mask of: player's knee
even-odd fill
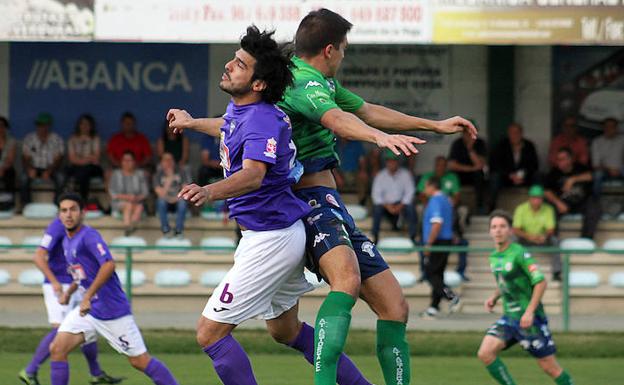
[[[55,340],[51,343],[49,347],[50,355],[52,360],[60,360],[66,358],[68,353],[66,348],[65,350],[63,344]]]
[[[206,321],[202,322],[201,320],[197,328],[196,339],[199,345],[203,348],[210,346],[224,337],[229,334],[229,330],[223,327],[215,322]]]
[[[488,365],[493,362],[496,358],[496,354],[492,351],[489,349],[482,347],[479,348],[477,355],[480,361],[481,361],[486,365]]]
[[[281,344],[287,345],[293,341],[296,337],[296,334],[289,330],[270,328],[269,333],[273,339],[277,342]]]
[[[551,363],[545,364],[541,363],[540,367],[541,366],[544,372],[548,375],[553,378],[556,378],[561,374],[562,370],[559,366],[559,365],[555,363]]]
[[[148,365],[151,358],[147,353],[144,353],[144,354],[137,356],[132,357],[128,357],[128,360],[132,367],[139,371],[144,372],[146,369]]]

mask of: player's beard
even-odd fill
[[[238,97],[243,96],[251,92],[252,91],[252,87],[251,83],[239,86],[227,85],[226,85],[224,81],[220,82],[219,87],[225,92],[229,94],[234,97]]]

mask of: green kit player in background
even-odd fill
[[[512,231],[510,215],[503,211],[497,210],[490,215],[490,234],[496,245],[496,250],[489,256],[489,262],[498,286],[494,294],[485,301],[485,308],[492,313],[498,299],[502,297],[504,314],[487,332],[478,351],[478,357],[485,364],[488,371],[499,384],[514,385],[515,383],[506,367],[497,356],[499,352],[508,348],[517,343],[537,360],[538,365],[559,385],[573,385],[571,377],[558,363],[555,356],[556,348],[548,326],[548,321],[541,302],[546,286],[546,282],[534,259],[525,250],[521,245],[511,242]]]

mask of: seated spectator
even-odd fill
[[[90,115],[86,114],[80,116],[76,124],[75,130],[68,142],[68,152],[69,166],[67,169],[67,177],[74,178],[79,187],[79,191],[85,202],[88,202],[88,198],[91,178],[102,177],[103,173],[100,163],[100,157],[101,151],[100,142],[100,138],[97,134],[94,118]]]
[[[136,229],[144,209],[144,202],[149,192],[144,170],[137,169],[133,151],[128,151],[122,155],[121,164],[121,168],[114,170],[110,179],[109,192],[111,196],[113,212],[121,212],[125,229],[126,236],[132,234]]]
[[[524,186],[530,186],[536,182],[537,174],[539,163],[536,150],[534,144],[522,136],[523,132],[522,126],[516,123],[512,123],[508,128],[507,133],[507,137],[501,140],[498,145],[493,149],[490,161],[490,182],[491,190],[490,211],[495,210],[497,203],[497,198],[501,187]]]
[[[358,201],[361,205],[365,205],[367,200],[369,181],[366,159],[366,153],[362,142],[358,141],[351,141],[346,139],[340,138],[337,144],[336,149],[339,155],[340,161],[340,167],[334,170],[334,174],[338,189],[348,189],[357,191]]]
[[[223,178],[223,170],[221,166],[219,143],[219,138],[207,135],[204,135],[202,139],[201,161],[201,165],[198,171],[198,183],[201,187],[219,180]]]
[[[410,172],[406,169],[399,166],[399,157],[389,150],[384,152],[385,158],[385,168],[378,173],[373,182],[372,192],[373,210],[373,223],[372,228],[373,238],[373,242],[377,243],[379,239],[379,231],[381,219],[385,215],[390,217],[392,221],[394,230],[398,230],[398,221],[400,216],[408,225],[409,237],[416,245],[416,218],[413,200],[415,191],[413,178]]]
[[[561,130],[561,133],[552,140],[549,150],[549,162],[551,167],[556,167],[558,154],[560,149],[567,148],[571,150],[573,157],[573,162],[588,166],[589,164],[589,150],[587,140],[583,137],[577,134],[577,119],[573,116],[569,116],[564,119]]]
[[[11,199],[1,200],[0,205],[5,207],[0,208],[0,209],[5,210],[13,208],[14,204],[15,180],[16,176],[14,166],[16,148],[16,144],[14,139],[9,132],[10,125],[8,120],[0,115],[0,192],[8,193]]]
[[[54,200],[59,196],[64,184],[64,176],[60,167],[62,163],[64,152],[64,143],[62,138],[54,132],[50,132],[50,128],[53,122],[51,114],[45,113],[40,113],[35,120],[36,131],[29,134],[24,138],[22,145],[23,169],[24,171],[21,176],[21,182],[20,191],[22,206],[31,202],[31,182],[36,179],[53,182],[55,191]]]
[[[566,148],[561,148],[557,154],[557,166],[550,171],[546,178],[546,186],[545,198],[554,205],[559,215],[578,213],[583,214],[583,222],[581,234],[582,237],[593,238],[601,215],[600,207],[597,201],[593,198],[591,193],[592,183],[592,174],[589,167],[573,161],[572,149]]]
[[[153,186],[157,196],[157,212],[160,220],[162,233],[167,238],[171,237],[171,229],[169,225],[168,212],[175,212],[176,218],[175,236],[181,239],[183,238],[184,225],[186,217],[187,207],[186,201],[182,199],[178,199],[178,194],[183,186],[190,183],[191,179],[185,169],[176,164],[173,154],[166,152],[162,155],[160,164],[153,178]]]
[[[485,180],[485,174],[487,151],[485,142],[481,138],[473,139],[468,132],[464,132],[461,138],[455,140],[452,144],[449,155],[448,168],[459,176],[462,185],[472,185],[475,191],[477,210],[480,214],[485,212],[484,200]]]
[[[189,138],[183,135],[174,133],[172,128],[169,127],[168,121],[165,120],[162,130],[162,135],[157,141],[157,153],[158,159],[162,159],[163,153],[168,153],[172,155],[177,165],[182,168],[188,166],[189,152]]]
[[[117,168],[121,167],[122,158],[126,152],[131,151],[136,162],[136,166],[140,168],[148,169],[151,164],[152,158],[152,152],[150,144],[146,136],[139,132],[136,127],[136,119],[133,114],[129,112],[125,112],[122,116],[120,121],[121,127],[120,131],[112,136],[109,141],[107,147],[107,155],[113,167]]]
[[[618,134],[618,120],[610,118],[603,121],[603,134],[592,141],[591,149],[592,165],[594,170],[593,177],[593,192],[596,197],[600,196],[603,182],[607,180],[615,180],[624,178],[624,135]]]
[[[528,246],[548,246],[557,247],[559,243],[556,234],[556,221],[555,212],[552,206],[544,203],[544,190],[542,186],[538,185],[534,185],[528,190],[529,200],[516,207],[513,217],[513,231],[520,244]],[[551,267],[553,275],[553,280],[561,281],[561,261],[560,254],[551,254]]]

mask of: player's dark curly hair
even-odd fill
[[[261,80],[266,82],[266,87],[261,93],[261,99],[266,102],[273,104],[282,100],[285,91],[293,82],[292,74],[290,70],[292,63],[282,52],[276,41],[272,37],[275,31],[260,31],[254,24],[246,29],[247,30],[240,43],[241,48],[256,59],[252,80]]]

